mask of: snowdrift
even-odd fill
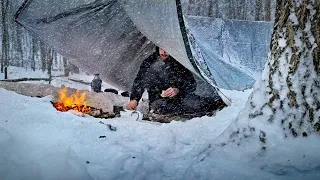
[[[163,48],[183,65],[196,75],[198,84],[197,94],[205,96],[216,96],[214,87],[241,90],[249,88],[253,85],[255,79],[261,72],[265,63],[271,34],[272,24],[264,22],[252,22],[216,19],[200,17],[183,16],[180,0],[173,1],[169,0],[138,0],[134,1],[122,0],[26,0],[19,9],[15,16],[15,20],[63,55],[70,58],[82,69],[92,73],[100,73],[103,80],[122,90],[130,90],[132,83],[142,61],[154,51],[155,45]]]

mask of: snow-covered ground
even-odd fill
[[[50,103],[51,97],[39,98],[26,97],[0,88],[0,179],[7,180],[39,180],[82,180],[145,179],[155,180],[160,179],[226,179],[320,179],[320,148],[319,137],[310,136],[306,138],[286,139],[273,146],[263,155],[257,153],[258,143],[248,143],[240,147],[235,146],[219,147],[215,145],[220,136],[243,108],[251,91],[240,92],[236,91],[224,91],[233,101],[232,105],[217,113],[216,117],[207,117],[195,118],[186,122],[180,122],[174,121],[168,124],[153,123],[140,120],[136,121],[137,115],[130,112],[123,112],[119,118],[104,120],[91,117],[80,117],[68,112],[58,112]],[[59,86],[63,84],[85,90],[88,86],[70,81],[64,78],[60,78],[52,84]],[[99,123],[101,121],[116,127],[117,131],[111,131],[106,125]],[[74,75],[74,78],[83,79],[85,75]],[[33,77],[40,77],[40,73]],[[21,75],[26,74],[19,70]],[[18,71],[16,77],[20,77]],[[106,138],[98,138],[103,135]],[[92,75],[86,78],[91,79]]]

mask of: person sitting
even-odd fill
[[[225,107],[226,105],[220,97],[201,97],[193,93],[196,89],[197,84],[192,73],[172,57],[164,50],[158,47],[154,53],[144,60],[136,77],[133,84],[130,97],[130,101],[127,105],[126,108],[130,110],[136,110],[138,103],[141,98],[144,91],[147,90],[149,98],[149,107],[152,112],[159,114],[178,114],[194,113],[206,111],[213,111]]]

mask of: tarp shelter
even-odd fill
[[[53,0],[26,0],[16,14],[16,21],[29,30],[61,54],[73,60],[73,63],[82,69],[92,73],[100,73],[101,78],[110,84],[122,90],[130,90],[132,83],[142,61],[154,51],[155,45],[163,48],[178,61],[196,75],[198,83],[197,94],[212,96],[216,95],[213,86],[229,89],[243,90],[252,86],[255,80],[256,74],[260,74],[264,66],[271,34],[271,24],[264,22],[252,22],[185,16],[183,14],[180,0]]]

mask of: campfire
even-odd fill
[[[87,114],[98,118],[112,118],[116,116],[116,114],[120,116],[120,112],[119,113],[112,114],[107,112],[103,112],[103,110],[88,106],[86,102],[86,92],[80,93],[79,89],[73,94],[69,95],[67,94],[71,94],[67,92],[67,87],[63,88],[64,89],[59,90],[59,97],[57,101],[53,102],[52,103],[55,108],[60,111],[65,112],[67,111],[76,112],[77,115],[83,115]]]
[[[87,106],[87,105],[86,101],[85,103],[86,93],[84,92],[80,94],[79,90],[78,90],[73,94],[70,96],[67,95],[67,89],[65,86],[65,88],[59,91],[59,98],[57,102],[53,104],[56,109],[60,111],[66,111],[73,110],[77,112],[81,112],[87,114],[89,114],[91,110],[91,107]]]

